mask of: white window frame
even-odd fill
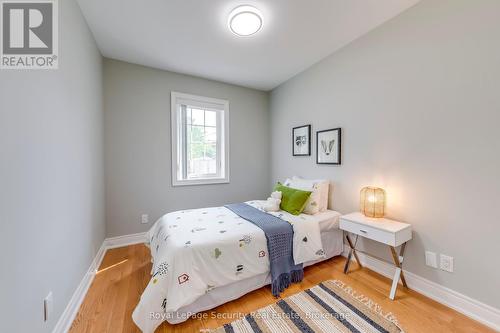
[[[229,101],[220,99],[201,96],[171,91],[171,124],[172,146],[172,185],[175,186],[201,185],[214,184],[229,183]],[[217,126],[217,148],[219,152],[217,160],[217,170],[221,170],[222,174],[215,177],[210,177],[194,179],[183,179],[180,173],[182,173],[181,162],[182,156],[179,152],[183,149],[181,146],[182,141],[180,137],[179,129],[182,123],[180,115],[180,105],[197,106],[204,109],[219,111]]]

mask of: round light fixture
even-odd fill
[[[258,9],[252,6],[247,5],[243,5],[235,8],[231,12],[228,19],[228,26],[231,31],[235,34],[239,36],[249,36],[254,34],[259,31],[262,27],[263,22],[262,15]]]

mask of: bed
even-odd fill
[[[157,221],[148,234],[153,265],[151,279],[133,313],[133,320],[143,332],[152,332],[164,321],[174,324],[185,321],[193,314],[210,309],[242,296],[249,292],[270,284],[271,278],[266,239],[263,230],[224,207],[205,208],[179,211],[167,214]],[[342,233],[338,228],[339,213],[331,210],[327,210],[314,215],[302,214],[297,216],[281,211],[269,213],[292,224],[294,229],[294,259],[300,261],[305,267],[341,254],[343,247]],[[254,200],[246,203],[261,210],[266,201]]]

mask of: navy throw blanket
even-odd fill
[[[302,264],[295,265],[293,258],[293,228],[291,224],[279,218],[255,208],[245,203],[228,204],[224,206],[242,218],[256,225],[262,229],[266,235],[269,255],[272,281],[272,294],[277,298],[292,282],[296,283],[302,281],[304,272]]]

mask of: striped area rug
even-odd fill
[[[338,280],[329,280],[302,292],[278,301],[274,304],[260,309],[238,320],[210,332],[217,333],[283,333],[316,332],[320,333],[333,332],[343,333],[352,332],[403,332],[394,316],[390,313],[384,314],[381,308],[368,298],[358,294],[351,288]]]

